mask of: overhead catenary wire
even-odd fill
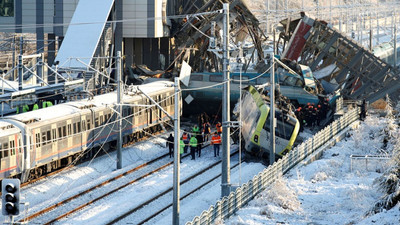
[[[58,27],[63,27],[83,25],[103,24],[108,23],[126,23],[130,22],[151,21],[161,21],[165,19],[164,17],[149,17],[147,18],[124,19],[120,20],[109,20],[105,22],[103,21],[98,21],[79,23],[49,23],[37,24],[15,25],[0,25],[0,31],[8,30],[23,29],[49,28]],[[166,16],[167,19],[183,19],[187,17],[195,17],[205,15],[219,14],[223,10],[214,10],[214,11],[198,13],[190,14],[176,15]]]

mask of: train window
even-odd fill
[[[99,125],[99,118],[97,116],[95,119],[95,127],[98,127]]]
[[[22,146],[21,139],[18,139],[19,151],[20,154],[22,150]]]
[[[68,132],[67,134],[69,137],[72,133],[72,125],[70,124],[68,124],[67,127]]]
[[[191,75],[190,78],[190,80],[197,81],[202,81],[203,79],[203,75]]]
[[[100,124],[101,126],[104,122],[104,117],[102,116],[100,116]]]
[[[41,146],[40,133],[36,133],[38,134],[35,134],[36,140],[35,139],[36,143],[36,147],[40,147]]]
[[[91,122],[89,118],[87,121],[87,130],[90,130],[91,128]]]
[[[57,138],[56,129],[54,129],[56,128],[52,129],[52,142],[55,142]]]
[[[58,129],[58,138],[62,138],[63,137],[62,133],[62,129],[60,126]]]
[[[7,158],[9,154],[8,143],[4,143],[3,149],[3,153],[4,159],[6,156]]]
[[[51,132],[50,131],[51,130],[47,131],[47,143],[46,144],[51,142]]]
[[[223,80],[223,76],[221,75],[210,75],[209,77],[209,81],[214,82],[222,82]]]
[[[63,126],[62,128],[63,132],[62,133],[64,138],[67,134],[66,131],[66,126]]]
[[[73,126],[73,134],[76,134],[77,130],[77,123],[74,123]]]
[[[15,155],[15,141],[13,140],[11,141],[10,142],[10,150],[11,156]]]
[[[82,122],[82,130],[85,131],[86,129],[86,122],[84,119]]]
[[[42,132],[42,144],[45,145],[46,143],[46,132]]]
[[[288,140],[290,139],[294,128],[294,126],[288,123],[286,123],[281,120],[277,120],[277,124],[276,133],[277,136],[285,139]]]
[[[40,147],[40,134],[35,134],[36,148],[39,147]]]
[[[263,127],[265,131],[266,130],[268,132],[270,132],[270,114],[268,114],[267,118]]]
[[[77,122],[77,132],[80,133],[81,131],[81,123],[79,122]]]
[[[3,152],[2,147],[2,143],[0,143],[0,160],[2,158]]]

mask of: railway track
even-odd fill
[[[19,221],[19,222],[30,221],[38,217],[55,209],[64,205],[69,202],[78,198],[95,190],[121,178],[127,175],[137,171],[146,167],[162,159],[168,155],[169,154],[165,154],[163,155],[158,157],[127,171],[123,173],[106,180],[97,185],[94,186],[66,199],[52,205],[31,215],[20,220]],[[166,166],[173,163],[169,163],[165,164]],[[141,175],[141,179],[145,177]],[[149,175],[151,174],[147,174],[147,176]]]
[[[75,165],[76,164],[72,164],[67,166],[56,170],[49,173],[44,174],[41,176],[37,178],[33,179],[21,184],[21,187],[24,187],[39,181],[44,179],[55,175],[63,171],[73,168]],[[129,147],[130,146],[134,144],[139,142],[144,141],[152,137],[153,136],[147,135],[149,136],[144,136],[136,141],[132,141],[123,144],[123,148]],[[159,131],[152,134],[153,135],[157,135],[163,133],[163,131]],[[84,162],[88,160],[83,160],[80,162]],[[0,193],[1,195],[1,191],[0,189]]]
[[[102,182],[98,184],[86,189],[66,199],[60,201],[30,215],[26,217],[19,220],[19,222],[23,222],[40,220],[40,217],[46,216],[49,214],[55,214],[56,208],[58,212],[59,211],[63,211],[61,215],[51,216],[53,220],[46,222],[40,221],[40,224],[51,224],[68,216],[118,191],[143,179],[173,164],[168,157],[167,159],[168,153],[158,157],[125,172],[117,175]],[[114,188],[109,192],[110,188],[105,191],[100,189],[105,186],[112,184],[122,178],[129,180],[129,181],[125,183]],[[101,192],[98,197],[90,197],[90,201],[86,201],[82,204],[78,204],[74,203],[75,200],[79,201],[79,198],[83,198],[87,195],[94,195]],[[65,212],[64,208],[74,208]],[[150,168],[148,167],[153,164],[156,166]],[[182,157],[184,158],[190,155],[189,154]],[[160,167],[158,163],[162,164]],[[73,205],[72,207],[66,205]]]
[[[129,216],[141,210],[141,212],[146,211],[145,207],[146,208],[150,208],[154,209],[152,205],[157,205],[157,201],[161,198],[169,198],[173,190],[172,186],[161,193],[157,195],[136,207],[126,212],[122,215],[107,223],[107,225],[111,225],[116,223]],[[199,184],[197,183],[195,188],[193,188],[185,193],[179,200],[182,200],[195,193],[221,176],[221,174],[219,173],[206,181]],[[148,222],[156,217],[169,208],[174,205],[171,203],[157,208],[157,210],[138,222],[134,222],[133,224],[144,224]],[[210,170],[218,165],[223,161],[220,160],[215,163],[200,171],[180,182],[180,185],[184,185],[197,178],[208,170]],[[236,167],[240,164],[238,163],[230,167],[232,169]],[[231,153],[231,156],[238,153],[239,152]]]

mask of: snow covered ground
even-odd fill
[[[83,163],[49,178],[45,179],[23,188],[21,192],[22,202],[29,202],[29,215],[33,213],[76,194],[111,177],[124,172],[168,152],[165,147],[165,139],[158,137],[136,144],[123,150],[123,166],[122,170],[116,170],[116,152],[108,153],[89,162]],[[169,166],[161,171],[121,190],[122,194],[115,197],[110,197],[95,203],[56,224],[105,224],[115,218],[123,212],[138,205],[138,204],[163,191],[172,185],[173,177],[173,167]],[[204,187],[200,191],[181,201],[181,224],[191,220],[219,200],[221,191],[221,178]],[[202,156],[193,161],[189,157],[182,159],[181,170],[181,181],[191,175],[219,159],[214,157],[212,147],[207,147],[202,150]],[[242,163],[241,168],[237,167],[231,171],[231,183],[238,185],[246,182],[266,167],[259,163]],[[172,224],[171,208],[152,220],[147,224]],[[128,217],[117,224],[135,224],[144,218],[137,214],[134,218]],[[30,224],[41,224],[53,218],[51,213],[39,220],[33,221]],[[209,172],[211,178],[221,171],[221,165]],[[194,189],[190,187],[181,187],[181,196]],[[124,184],[129,182],[128,178],[122,178],[112,185]],[[169,198],[162,199],[161,205],[172,202],[172,194]],[[238,155],[231,158],[231,165],[238,163]],[[89,194],[86,199],[96,198],[94,194]],[[21,215],[15,219],[20,219],[25,215]],[[237,149],[237,146],[232,146],[232,149]],[[168,134],[161,135],[166,138]],[[199,184],[204,181],[198,180]],[[68,210],[63,208],[58,210]],[[5,218],[1,218],[2,223]]]
[[[390,210],[368,217],[364,217],[365,214],[383,194],[374,183],[375,179],[380,176],[387,166],[387,161],[369,160],[367,165],[365,160],[354,161],[351,167],[350,155],[377,155],[390,150],[395,139],[399,138],[399,131],[396,126],[392,126],[392,120],[371,115],[356,129],[351,131],[350,135],[333,147],[325,151],[322,158],[308,165],[297,166],[273,185],[258,196],[245,207],[237,212],[236,216],[226,220],[224,224],[234,225],[283,224],[357,224],[361,225],[378,224],[392,225],[400,224],[400,217],[399,204]],[[392,134],[385,151],[383,143],[385,130]],[[397,128],[391,130],[387,127]]]
[[[354,161],[351,169],[350,162],[350,155],[376,155],[389,150],[393,147],[393,142],[399,135],[399,129],[391,130],[387,129],[392,122],[388,119],[370,115],[358,128],[351,131],[348,137],[333,147],[325,151],[322,158],[308,165],[297,166],[243,208],[233,217],[219,223],[232,225],[281,224],[381,224],[394,225],[399,223],[400,214],[399,205],[390,210],[365,218],[364,215],[382,195],[374,183],[375,179],[383,174],[386,162],[369,160],[367,166],[364,160]],[[167,153],[164,139],[158,137],[132,146],[123,150],[123,169],[116,171],[116,153],[112,152],[26,187],[22,191],[23,202],[30,202],[30,212],[35,211],[73,195],[86,188],[102,181],[114,175],[126,171],[160,155]],[[105,199],[61,221],[56,224],[104,224],[116,217],[122,209],[132,207],[164,189],[172,184],[173,168],[169,167],[123,190],[123,197]],[[218,179],[198,192],[181,201],[180,224],[190,221],[219,200],[221,191],[220,182],[222,180]],[[207,164],[216,160],[213,155],[211,146],[203,149],[202,157],[193,161],[188,158],[183,159],[181,170],[181,180],[199,170]],[[264,165],[257,163],[243,163],[241,168],[232,169],[231,184],[241,184],[246,182],[259,172],[264,169]],[[146,224],[171,224],[172,218],[170,208]],[[137,215],[123,219],[117,224],[135,224],[141,220]],[[383,142],[385,130],[391,133],[392,138],[384,151]],[[212,176],[221,172],[221,166],[208,172]],[[181,196],[190,191],[190,187],[182,187]],[[171,203],[173,195],[159,201]],[[235,164],[238,160],[236,155],[231,161],[231,165]],[[120,183],[126,183],[127,179],[121,179]],[[306,137],[312,135],[305,132]]]

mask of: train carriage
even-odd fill
[[[118,137],[118,116],[116,104],[117,94],[113,92],[78,101],[61,104],[25,113],[0,118],[0,157],[1,162],[0,179],[11,177],[18,177],[24,182],[70,164],[81,155],[92,157],[92,153],[100,147],[107,148],[115,144]],[[161,124],[170,119],[167,115],[150,101],[147,96],[151,97],[155,101],[168,113],[173,117],[174,111],[174,90],[172,82],[161,81],[139,86],[146,95],[138,91],[124,95],[122,103],[122,122],[123,142],[128,143],[142,137],[144,128],[149,132],[159,130]],[[145,104],[152,106],[146,109]]]
[[[244,89],[241,103],[242,105],[242,134],[244,141],[246,152],[252,155],[261,156],[266,158],[269,157],[270,141],[270,110],[269,103],[265,101],[258,91],[252,86],[250,86]],[[279,109],[275,109],[276,119],[276,123],[275,149],[276,153],[275,158],[281,157],[291,149],[298,134],[300,125],[298,120],[289,114]],[[236,108],[235,113],[239,113]]]
[[[22,163],[23,158],[21,152],[22,135],[21,134],[20,129],[16,127],[12,124],[4,121],[0,121],[0,179],[1,179],[21,173],[22,167]]]

